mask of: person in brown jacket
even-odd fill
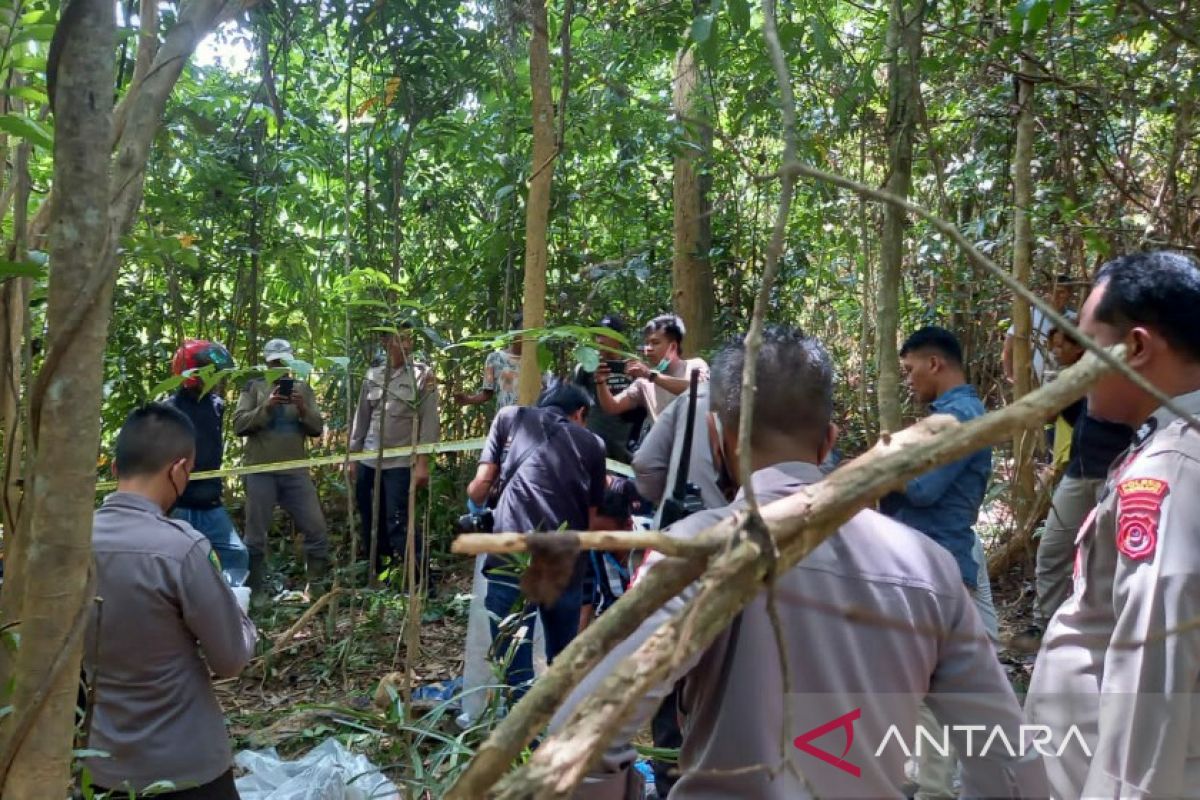
[[[954,741],[962,757],[965,795],[996,797],[1046,797],[1049,790],[1039,753],[983,743],[997,729],[1012,743],[1020,741],[1021,710],[994,652],[953,557],[923,534],[873,511],[863,510],[773,584],[792,691],[787,695],[765,588],[702,654],[680,665],[662,684],[639,700],[636,710],[575,796],[621,800],[638,796],[632,739],[677,680],[685,680],[680,694],[683,740],[679,761],[681,774],[670,800],[712,800],[735,797],[776,800],[812,797],[904,798],[906,761],[923,742],[916,728],[920,704],[927,701],[944,727],[928,733],[935,741]],[[742,459],[750,459],[756,496],[763,505],[795,493],[823,478],[819,466],[834,444],[832,364],[822,344],[787,327],[767,329],[759,357],[751,453],[740,452],[737,441],[744,344],[730,345],[717,356],[712,372],[710,402],[721,428],[720,449],[734,476]],[[695,583],[659,610],[607,655],[578,686],[551,723],[552,732],[563,728],[573,709],[627,657],[698,594]],[[729,507],[695,513],[668,530],[674,538],[690,538],[745,508],[740,494]],[[651,554],[639,577],[651,572],[660,559]]]
[[[250,572],[248,581],[257,605],[265,601],[264,588],[268,539],[275,507],[280,506],[291,516],[304,539],[307,578],[312,593],[321,594],[329,566],[326,524],[315,485],[307,467],[245,475],[246,494],[245,542],[250,555]],[[249,465],[300,460],[307,457],[306,439],[319,436],[323,431],[323,421],[314,392],[308,384],[286,373],[271,384],[261,378],[252,379],[244,388],[233,416],[235,434],[246,438],[244,462]],[[291,343],[282,339],[273,339],[266,344],[263,355],[268,368],[286,370],[294,357]]]

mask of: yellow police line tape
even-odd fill
[[[311,467],[341,465],[347,460],[345,453],[304,459],[234,467],[192,473],[190,480],[198,480],[274,472]],[[390,448],[385,449],[382,454],[385,459],[403,456],[457,452],[470,452],[482,450],[486,441],[483,437],[466,440]],[[608,458],[607,467],[608,471],[632,478],[634,474],[630,466]],[[352,453],[348,459],[353,462],[369,462],[379,458],[379,451]],[[97,482],[96,491],[110,491],[116,488],[116,481]]]

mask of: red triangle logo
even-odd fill
[[[855,777],[861,777],[861,768],[845,760],[852,745],[854,736],[853,723],[862,716],[861,708],[857,708],[810,730],[795,739],[793,744],[796,748],[825,762]],[[812,741],[839,729],[844,729],[846,736],[846,743],[840,757],[812,744]]]

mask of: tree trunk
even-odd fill
[[[1018,80],[1018,111],[1012,172],[1014,196],[1013,224],[1014,228],[1013,277],[1023,285],[1029,285],[1032,271],[1032,234],[1029,214],[1033,199],[1032,160],[1033,140],[1035,133],[1033,113],[1034,83],[1027,77],[1035,67],[1028,59],[1021,59],[1021,76]],[[1041,431],[1025,431],[1019,433],[1014,439],[1013,513],[1019,530],[1032,507],[1035,494],[1034,456]],[[1012,309],[1014,332],[1013,354],[1014,396],[1018,399],[1029,393],[1033,387],[1032,360],[1032,321],[1029,303],[1019,296],[1014,296]]]
[[[889,25],[887,34],[889,97],[886,130],[889,152],[889,174],[885,189],[892,194],[907,199],[911,188],[914,134],[920,108],[920,61],[925,0],[891,0]],[[900,382],[897,343],[899,320],[899,302],[906,216],[903,210],[889,204],[884,209],[884,223],[880,246],[880,268],[878,279],[877,387],[880,431],[896,431],[901,427],[900,398]]]
[[[14,712],[4,733],[0,772],[7,768],[0,794],[20,800],[68,793],[75,700],[91,563],[90,543],[105,345],[111,305],[112,281],[105,281],[95,298],[81,296],[116,250],[109,224],[112,105],[115,70],[115,4],[101,0],[76,0],[64,14],[55,37],[60,44],[55,97],[54,183],[71,189],[58,194],[50,219],[50,276],[47,310],[48,345],[42,394],[34,396],[31,431],[35,466],[25,505],[31,516],[17,533],[28,538],[20,596],[3,595],[4,622],[19,621],[20,643],[12,668]]]
[[[528,188],[526,223],[526,246],[523,309],[525,330],[545,327],[546,272],[548,257],[547,233],[553,168],[556,152],[548,40],[548,19],[544,0],[530,0],[529,8],[532,31],[530,43],[530,77],[532,98],[533,138],[532,170]],[[536,338],[527,336],[523,342],[519,389],[519,400],[522,405],[533,405],[536,401],[541,387]]]
[[[698,118],[700,73],[693,48],[683,48],[674,63],[673,104],[676,116],[689,130],[687,145],[677,152],[674,159],[673,197],[674,211],[674,245],[672,265],[674,309],[684,322],[687,332],[684,342],[685,356],[694,356],[711,344],[713,333],[713,312],[715,304],[712,271],[709,255],[711,240],[710,218],[703,178],[697,168],[711,149],[712,132],[708,125],[689,122]]]
[[[137,57],[153,62],[113,112],[112,97],[115,68],[115,5],[97,0],[76,0],[65,7],[55,33],[56,54],[54,181],[49,196],[28,228],[31,243],[48,234],[51,262],[46,312],[47,344],[42,368],[29,391],[28,446],[33,473],[27,474],[15,537],[23,554],[0,596],[0,625],[19,623],[20,645],[14,655],[0,647],[0,686],[12,687],[11,711],[0,728],[0,795],[17,800],[69,794],[73,724],[82,635],[91,606],[91,534],[104,355],[117,259],[117,244],[130,226],[141,201],[145,167],[170,94],[195,46],[217,25],[241,12],[244,2],[197,0],[180,4],[177,20],[158,53],[146,48]]]

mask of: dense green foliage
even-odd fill
[[[143,216],[126,244],[109,351],[105,425],[109,430],[166,375],[170,354],[185,335],[220,338],[243,365],[253,365],[266,338],[287,336],[307,360],[345,355],[358,376],[376,348],[375,331],[402,302],[415,304],[434,337],[425,343],[447,395],[478,386],[483,350],[447,345],[505,330],[519,304],[523,260],[524,186],[531,173],[527,37],[523,5],[434,1],[378,3],[273,3],[220,31],[178,86],[149,167]],[[1022,49],[1038,63],[1035,262],[1043,275],[1066,270],[1082,281],[1104,256],[1151,242],[1187,246],[1196,232],[1200,158],[1191,140],[1198,49],[1189,16],[1106,0],[1024,0],[1016,5],[953,1],[935,7],[926,26],[915,182],[916,201],[953,220],[1001,264],[1010,259],[1014,72]],[[686,124],[670,114],[671,63],[679,47],[696,47],[706,68],[703,107],[717,134],[704,161],[712,213],[717,330],[728,335],[745,327],[775,206],[772,173],[781,148],[777,89],[761,39],[761,12],[746,1],[572,4],[569,36],[563,37],[564,4],[551,4],[556,96],[566,115],[553,189],[548,325],[581,325],[612,309],[640,321],[671,305],[671,158],[686,142]],[[800,185],[771,317],[801,324],[826,337],[843,369],[842,408],[854,444],[870,440],[878,209],[842,191],[809,182]],[[798,101],[801,158],[877,186],[886,178],[884,3],[783,3],[781,27]],[[1010,300],[924,223],[909,228],[902,328],[937,319],[963,333],[974,376],[995,404],[1007,392],[996,365]],[[13,78],[4,125],[10,153],[20,140],[34,144],[30,215],[44,194],[51,127],[44,114],[43,62],[56,6],[27,3],[3,56]],[[327,361],[323,397],[336,427],[346,421],[339,367]],[[126,8],[118,93],[130,81],[138,21]],[[459,414],[444,403],[447,436],[480,431],[483,413]],[[554,352],[559,372],[570,368],[569,345]],[[38,269],[25,259],[8,271]]]

